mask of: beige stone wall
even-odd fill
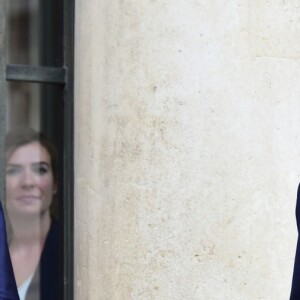
[[[93,0],[76,0],[75,177],[75,299],[114,299],[179,299],[229,299],[288,299],[292,274],[294,254],[297,236],[294,214],[296,191],[300,176],[300,19],[300,1],[292,0],[281,1],[245,0],[220,1],[190,0],[183,1]]]

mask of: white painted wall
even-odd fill
[[[188,0],[184,1],[92,0],[76,0],[75,139],[75,299],[179,299],[229,299],[288,299],[290,288],[297,234],[294,213],[297,186],[300,179],[300,41],[300,1],[233,0],[229,1]]]

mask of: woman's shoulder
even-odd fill
[[[0,202],[0,299],[15,299],[15,300],[19,299],[15,280],[12,266],[9,254],[7,242],[6,230],[4,216],[1,201]]]

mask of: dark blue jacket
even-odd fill
[[[19,300],[17,289],[10,257],[8,249],[6,233],[4,216],[2,206],[0,201],[0,300]]]
[[[58,222],[52,219],[50,230],[49,230],[42,253],[38,268],[34,275],[25,298],[25,300],[30,300],[37,299],[37,293],[39,295],[38,299],[43,300],[63,300],[63,266],[62,255],[61,238],[59,232],[59,226]]]
[[[294,267],[294,272],[293,276],[291,293],[290,300],[300,300],[300,240],[298,235],[298,238],[296,251]],[[297,196],[296,213],[296,219],[297,223],[298,233],[300,232],[300,186],[299,184]]]

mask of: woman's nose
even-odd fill
[[[34,176],[31,171],[25,170],[24,171],[22,175],[21,182],[22,187],[30,187],[34,186],[35,183]]]

